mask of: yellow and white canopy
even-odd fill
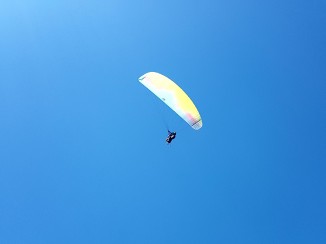
[[[195,105],[184,91],[176,84],[171,80],[163,75],[155,72],[149,72],[140,77],[139,81],[146,87],[166,104],[173,110],[185,121],[194,129],[197,130],[201,128],[203,124],[201,117]]]

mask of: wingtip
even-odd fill
[[[201,118],[199,121],[192,125],[192,128],[196,130],[200,130],[198,129],[202,128],[203,124]]]

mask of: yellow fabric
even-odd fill
[[[140,77],[139,81],[152,92],[164,102],[180,116],[184,120],[193,128],[197,130],[202,127],[202,120],[200,115],[196,107],[189,97],[178,85],[168,78],[158,73],[154,72],[149,72]]]

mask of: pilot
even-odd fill
[[[176,136],[176,132],[171,132],[168,130],[169,135],[168,136],[166,139],[166,141],[168,144],[172,142],[173,138],[174,140]]]

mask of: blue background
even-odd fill
[[[326,243],[326,125],[326,67],[326,1],[257,0],[187,1],[166,0],[162,1],[77,1],[1,0],[0,5],[0,244],[75,243],[302,243]],[[193,130],[137,81],[147,71],[157,71],[176,81],[193,99],[203,118],[203,128],[198,131]],[[177,137],[170,147],[165,145],[166,123],[177,132]]]

